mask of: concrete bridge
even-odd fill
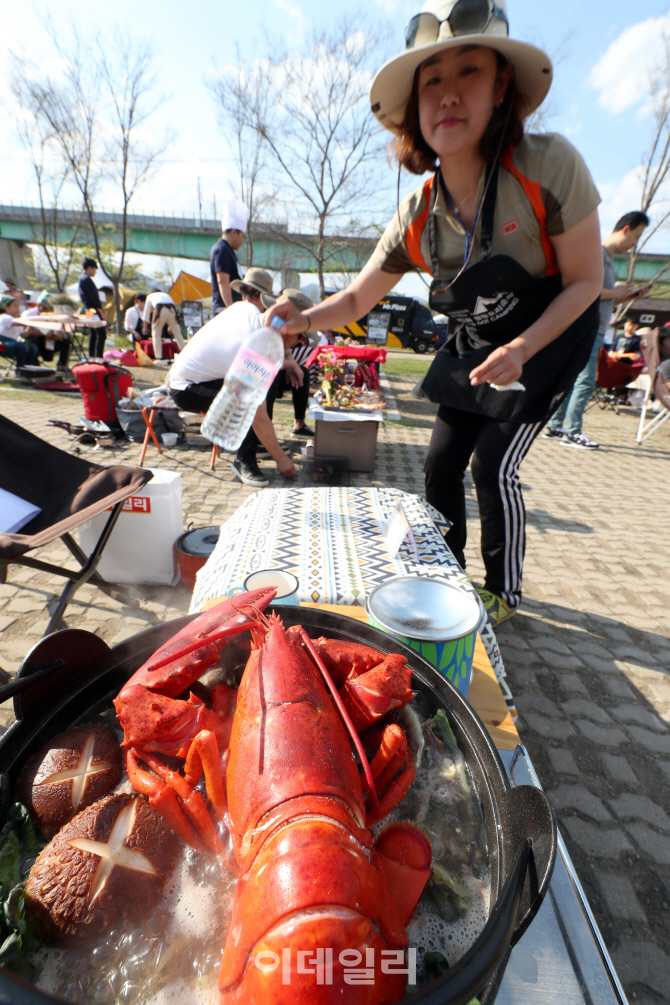
[[[127,250],[134,253],[208,261],[212,245],[221,235],[220,221],[211,219],[203,220],[170,216],[129,215],[127,219],[128,233]],[[305,249],[316,248],[317,239],[313,235],[291,234],[286,225],[258,223],[253,228],[253,265],[273,270],[315,271],[315,258]],[[38,243],[42,222],[39,207],[0,206],[0,242],[11,241],[21,245]],[[376,243],[376,239],[343,236],[329,238],[327,270],[339,272],[359,271],[365,263]],[[47,210],[48,229],[50,236],[55,230],[59,242],[69,243],[77,233],[77,242],[84,246],[92,244],[91,235],[83,214],[72,210],[59,210],[56,220],[52,210]],[[100,212],[93,215],[99,232],[105,240],[120,246],[122,219],[120,214]],[[241,247],[239,257],[244,264],[246,244]]]

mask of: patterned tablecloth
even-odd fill
[[[230,519],[222,525],[218,545],[197,576],[190,612],[199,612],[207,601],[242,589],[245,578],[254,571],[274,568],[293,573],[299,580],[299,600],[315,603],[364,606],[367,594],[380,583],[397,575],[416,575],[436,577],[457,584],[469,591],[474,589],[443,539],[448,526],[443,517],[418,496],[390,488],[333,488],[266,489],[249,496]],[[396,502],[400,500],[415,537],[418,559],[409,541],[404,542],[395,558],[391,558],[385,538],[386,525]],[[487,624],[481,635],[508,706],[513,709],[513,700],[506,681],[504,668],[493,629]]]

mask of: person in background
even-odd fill
[[[241,295],[232,288],[232,283],[240,279],[236,252],[241,247],[247,230],[249,214],[246,205],[239,200],[232,198],[225,203],[222,214],[222,236],[212,247],[210,255],[210,268],[213,311],[214,316],[241,299]]]
[[[78,284],[78,291],[81,302],[85,310],[93,310],[102,321],[107,322],[102,306],[98,290],[94,282],[94,278],[97,272],[98,264],[93,258],[85,257],[82,263],[83,273]],[[89,358],[102,358],[106,336],[106,330],[103,326],[99,328],[90,329],[89,340]]]
[[[6,288],[5,293],[9,294],[19,305],[19,310],[21,311],[25,304],[28,298],[24,291],[20,290],[17,285],[15,280],[12,278],[6,278],[4,281]]]
[[[648,217],[640,211],[632,211],[619,219],[610,235],[603,243],[604,284],[600,297],[600,317],[598,331],[587,365],[577,377],[570,393],[555,412],[543,433],[543,437],[555,440],[567,446],[583,449],[597,449],[600,445],[582,432],[583,416],[588,402],[595,388],[598,358],[610,320],[614,304],[645,296],[649,292],[651,283],[639,288],[626,284],[615,286],[616,273],[613,254],[626,254],[635,247],[649,221]]]
[[[624,325],[624,330],[622,335],[617,339],[615,350],[617,355],[631,353],[639,353],[641,349],[640,325],[632,320],[627,320]]]
[[[176,306],[170,295],[155,288],[146,298],[143,313],[143,332],[148,336],[150,324],[154,353],[154,357],[156,361],[162,360],[162,334],[165,326],[178,345],[181,352],[185,344],[177,317]]]
[[[7,292],[0,297],[0,309],[4,312],[0,314],[0,343],[7,348],[14,359],[18,369],[24,366],[33,365],[37,362],[37,346],[24,338],[26,328],[29,326],[27,322],[17,321],[20,313],[20,306],[18,301]]]
[[[274,304],[271,276],[259,269],[255,269],[253,292],[263,289],[257,297],[249,297],[214,317],[198,331],[175,360],[169,375],[170,394],[179,408],[198,413],[206,413],[220,389],[235,356],[258,312]],[[257,463],[256,451],[259,440],[276,463],[280,474],[287,478],[296,475],[295,466],[278,441],[264,400],[258,408],[252,425],[238,449],[232,467],[235,474],[244,482],[258,488],[267,486],[270,482],[263,475]],[[287,352],[296,340],[295,336],[282,336]]]
[[[42,358],[45,363],[53,360],[56,349],[56,343],[58,343],[58,354],[57,372],[63,372],[67,370],[71,346],[71,338],[67,333],[53,332],[43,333],[40,329],[32,328],[26,330],[26,337],[37,346],[38,356]],[[23,314],[22,318],[36,317],[40,315],[53,313],[53,308],[48,299],[48,293],[44,289],[37,299],[36,307],[27,309]]]
[[[142,317],[145,307],[147,298],[145,293],[136,293],[134,297],[134,303],[126,312],[124,322],[124,328],[133,346],[142,339],[143,331],[143,321]]]
[[[660,329],[659,338],[660,364],[659,362],[658,371],[664,380],[670,391],[670,326],[666,324],[663,328]]]
[[[283,396],[284,391],[291,389],[294,413],[293,435],[300,437],[314,437],[314,431],[306,425],[305,419],[309,397],[310,374],[304,363],[316,346],[320,344],[320,333],[312,333],[300,336],[298,341],[293,345],[290,351],[291,358],[278,373],[270,388],[267,398],[268,413],[272,419],[274,401]],[[306,310],[314,306],[313,301],[305,294],[298,290],[287,288],[279,295],[278,302],[289,300],[302,311]]]

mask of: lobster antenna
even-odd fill
[[[302,626],[300,626],[300,633],[304,643],[314,662],[320,671],[329,690],[346,728],[354,744],[363,768],[370,794],[373,818],[377,819],[379,815],[379,804],[376,789],[369,762],[362,745],[360,739],[331,677],[312,642]]]

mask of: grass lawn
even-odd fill
[[[391,377],[396,376],[421,377],[426,373],[433,359],[433,355],[421,355],[413,353],[405,358],[388,358],[382,367],[382,373]]]

